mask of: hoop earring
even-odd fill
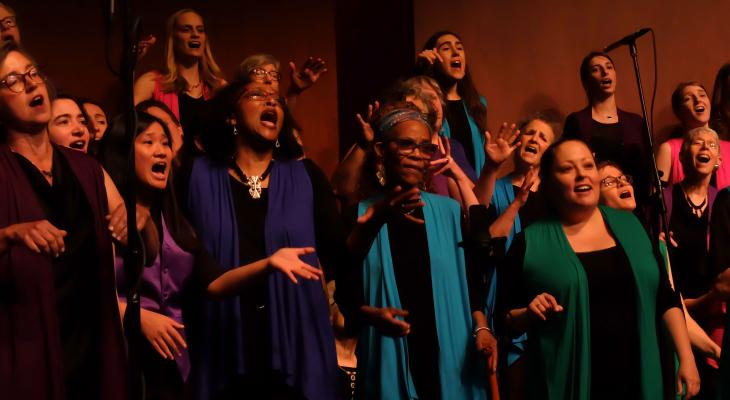
[[[277,139],[275,143],[275,147],[277,148],[280,148],[280,143],[278,139]]]
[[[236,127],[234,124],[233,129],[233,135],[236,136],[238,135],[238,132]]]
[[[378,164],[376,168],[377,168],[376,173],[376,177],[379,184],[384,187],[386,184],[385,169],[383,165],[382,164]]]
[[[713,172],[719,170],[720,166],[720,165],[721,164],[717,163],[714,165]]]

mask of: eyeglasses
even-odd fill
[[[15,27],[17,26],[16,20],[16,16],[10,16],[0,20],[0,26],[5,29]]]
[[[618,185],[618,183],[622,182],[626,184],[633,184],[633,177],[630,175],[622,175],[617,177],[610,176],[605,178],[600,181],[602,187],[611,188]]]
[[[28,82],[35,84],[40,84],[45,82],[46,78],[36,67],[31,67],[27,72],[19,74],[17,73],[12,73],[8,75],[2,80],[0,80],[0,84],[8,88],[11,92],[20,93],[26,89]]]
[[[415,152],[418,148],[423,156],[432,157],[438,150],[438,145],[428,142],[418,143],[411,139],[404,139],[401,138],[397,139],[392,139],[387,142],[394,142],[398,147],[399,153],[405,155],[409,155]]]
[[[696,139],[691,142],[691,146],[695,146],[701,148],[706,146],[710,149],[713,150],[717,150],[718,146],[719,145],[715,142],[707,142],[704,140],[700,139]]]
[[[279,105],[283,104],[281,98],[277,93],[272,93],[255,92],[251,93],[246,93],[241,96],[250,101],[264,103],[268,103],[270,102]]]
[[[258,67],[251,70],[249,74],[253,74],[255,79],[259,81],[263,81],[267,77],[273,81],[280,81],[281,75],[278,71],[267,71],[262,68]]]

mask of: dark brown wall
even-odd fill
[[[670,104],[670,95],[677,83],[689,80],[704,82],[710,92],[716,72],[723,63],[730,61],[730,24],[726,23],[730,12],[730,2],[707,0],[689,2],[680,0],[604,1],[591,0],[539,1],[452,0],[448,2],[431,0],[415,1],[415,43],[420,48],[430,34],[440,29],[451,29],[463,35],[467,50],[467,60],[479,89],[489,100],[489,124],[493,129],[503,121],[514,121],[537,108],[555,105],[566,114],[585,107],[585,97],[579,81],[578,68],[581,58],[591,50],[600,48],[641,27],[652,27],[656,31],[659,75],[655,113],[656,132],[664,134],[668,125],[675,123]],[[632,64],[627,49],[623,47],[611,53],[616,64],[618,75],[617,101],[620,108],[640,113]],[[638,41],[644,87],[650,97],[653,72],[651,41],[648,35]]]
[[[303,94],[294,111],[303,128],[306,151],[325,171],[331,172],[337,161],[338,142],[337,127],[337,100],[334,21],[334,6],[331,0],[306,1],[302,0],[228,1],[223,0],[199,1],[148,0],[137,1],[138,15],[142,15],[142,32],[155,34],[159,41],[137,68],[138,74],[163,65],[163,47],[166,17],[177,9],[188,7],[197,9],[204,15],[214,54],[225,74],[230,77],[238,63],[248,55],[259,52],[271,53],[282,61],[283,71],[288,72],[287,64],[289,60],[302,61],[310,55],[324,58],[328,63],[328,71],[315,86]],[[24,45],[36,57],[56,86],[72,94],[102,100],[112,116],[118,109],[119,87],[116,79],[107,69],[104,59],[104,45],[103,0],[75,0],[55,1],[21,0],[9,3],[18,13]],[[286,80],[282,86],[288,86],[288,73]]]

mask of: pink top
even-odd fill
[[[167,92],[163,90],[162,82],[162,75],[158,70],[155,80],[155,84],[153,92],[153,99],[163,102],[171,110],[178,120],[180,120],[179,107],[178,94],[175,92]],[[203,84],[203,97],[206,101],[209,99],[211,90],[207,84]]]
[[[680,152],[683,139],[681,138],[674,138],[667,141],[671,149],[671,162],[672,162],[669,174],[669,184],[673,185],[680,182],[684,179],[684,174],[682,165],[679,159],[679,152]],[[716,172],[716,179],[717,189],[722,189],[730,185],[730,142],[722,140],[720,142],[720,155],[722,160],[726,160],[729,162],[722,162],[719,169]]]

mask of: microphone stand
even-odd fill
[[[658,221],[665,236],[667,243],[670,239],[666,204],[655,156],[654,157],[653,134],[646,111],[646,104],[640,72],[638,60],[638,53],[635,38],[630,41],[628,45],[634,68],[644,124],[644,129],[646,133],[645,142],[649,154],[648,156],[651,163],[652,181],[654,191],[653,196],[650,193],[651,204],[651,208],[654,212],[651,217],[651,223],[654,224]],[[654,227],[655,234],[661,230]]]
[[[125,132],[130,144],[127,165],[127,185],[121,189],[127,213],[127,245],[124,252],[124,267],[125,279],[128,285],[125,295],[127,304],[123,322],[124,332],[127,342],[128,368],[128,399],[133,400],[145,400],[145,385],[142,370],[142,361],[141,354],[145,339],[141,332],[140,307],[140,298],[139,293],[144,265],[144,246],[136,225],[136,201],[135,158],[134,145],[137,117],[134,105],[134,95],[133,91],[137,56],[136,47],[140,18],[131,16],[131,6],[132,0],[118,0],[121,5],[120,10],[123,33],[121,78],[122,82]]]

